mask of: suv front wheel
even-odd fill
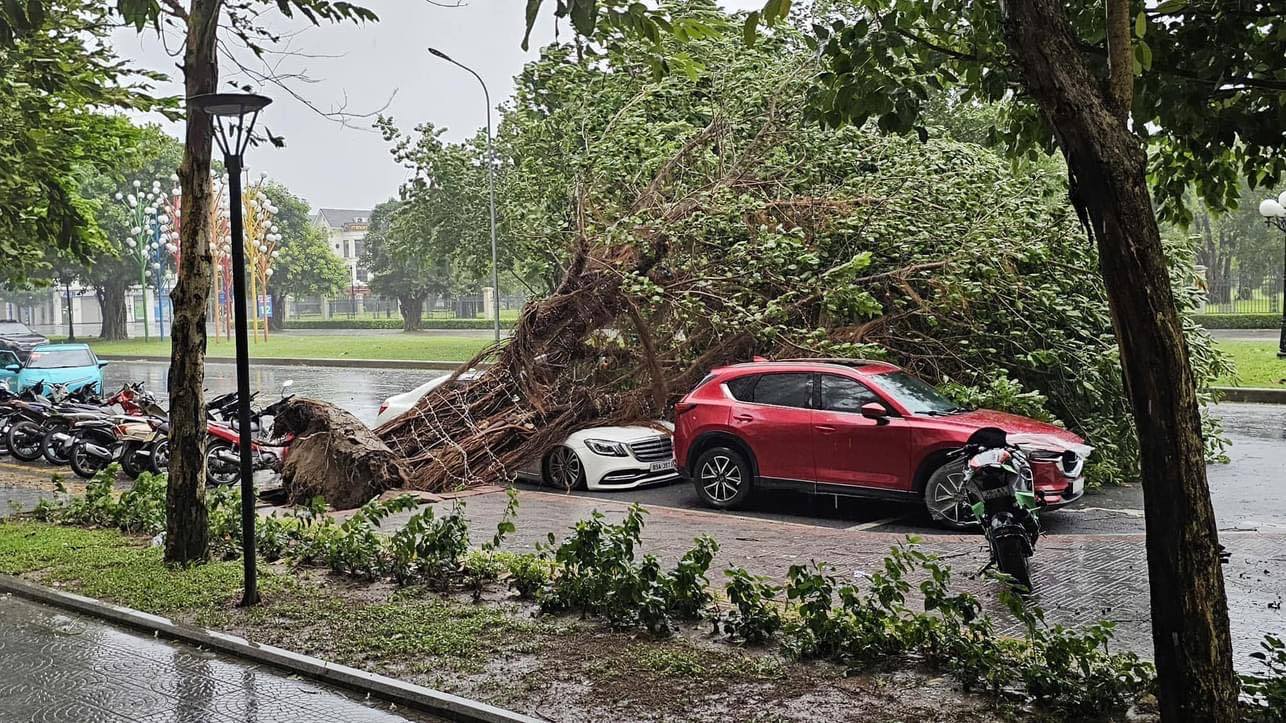
[[[752,486],[752,474],[749,462],[741,452],[727,447],[716,447],[706,451],[700,455],[694,467],[693,483],[697,493],[707,505],[721,509],[732,509],[742,506],[750,495]]]

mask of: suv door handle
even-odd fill
[[[749,422],[754,420],[753,416],[749,414],[737,414],[732,417],[736,420],[745,422]]]
[[[836,431],[836,427],[829,425],[816,425],[815,429],[824,433],[830,433]]]

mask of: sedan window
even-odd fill
[[[754,403],[805,408],[809,407],[812,390],[812,375],[800,373],[784,373],[782,374],[766,374],[760,377],[754,389]]]
[[[856,413],[860,413],[862,405],[882,401],[871,390],[861,383],[849,378],[836,375],[824,374],[821,378],[822,409],[830,411]]]

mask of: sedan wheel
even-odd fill
[[[947,528],[961,530],[975,526],[976,522],[964,491],[964,465],[959,462],[950,462],[938,468],[930,477],[925,487],[925,503],[930,515],[935,522]]]
[[[582,463],[576,452],[567,446],[561,446],[554,449],[549,455],[546,462],[546,480],[549,484],[570,490],[582,488],[585,484],[584,471]]]

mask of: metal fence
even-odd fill
[[[1280,274],[1267,276],[1235,275],[1231,278],[1218,280],[1207,279],[1205,299],[1199,313],[1214,314],[1257,314],[1280,313],[1282,309],[1282,278]]]
[[[397,299],[370,295],[364,296],[356,295],[330,298],[306,297],[292,299],[291,318],[302,320],[329,318],[397,319],[401,318]],[[425,307],[422,318],[450,319],[454,318],[469,319],[484,318],[484,302],[482,294],[464,294],[436,298],[432,307]],[[501,313],[519,310],[527,300],[527,296],[515,295],[502,295],[499,300]]]

